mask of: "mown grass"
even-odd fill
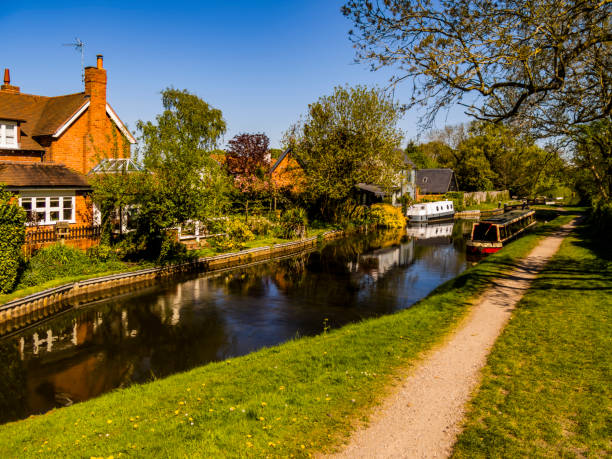
[[[0,457],[87,457],[91,456],[188,457],[302,457],[334,447],[353,427],[356,419],[368,413],[370,408],[379,400],[394,376],[449,332],[467,312],[471,303],[490,283],[528,253],[548,231],[569,220],[571,216],[563,216],[522,238],[435,290],[432,294],[409,309],[392,315],[355,324],[316,337],[299,339],[242,357],[204,366],[154,382],[115,391],[93,400],[0,427]]]
[[[565,240],[557,254],[535,281],[514,312],[512,320],[496,343],[489,357],[481,387],[471,405],[464,430],[455,446],[454,457],[611,457],[612,417],[610,409],[612,400],[612,276],[611,246],[603,241],[590,241],[583,233]]]

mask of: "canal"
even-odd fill
[[[470,225],[465,222],[458,222],[409,228],[404,231],[373,232],[326,243],[314,250],[287,258],[221,272],[197,275],[161,282],[149,287],[79,306],[41,323],[0,339],[0,421],[5,422],[91,398],[113,389],[162,377],[207,363],[245,354],[301,336],[317,335],[326,329],[408,308],[439,285],[461,273],[467,266],[463,234]]]

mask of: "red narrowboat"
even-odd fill
[[[514,210],[509,212],[474,223],[472,228],[470,240],[466,242],[468,252],[475,253],[493,253],[498,251],[508,242],[536,224],[535,214],[535,210]]]

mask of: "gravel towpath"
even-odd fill
[[[442,345],[430,352],[400,384],[394,392],[375,411],[368,426],[355,432],[340,452],[330,457],[341,458],[435,458],[448,457],[461,428],[465,405],[479,385],[481,372],[491,348],[510,317],[513,309],[538,273],[559,248],[563,238],[571,229],[573,221],[542,241],[507,277],[496,281],[479,299],[468,316],[455,332]]]

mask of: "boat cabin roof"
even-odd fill
[[[512,211],[506,212],[500,215],[494,216],[480,221],[479,223],[483,223],[501,225],[505,225],[520,219],[536,212],[533,210],[514,210]]]

